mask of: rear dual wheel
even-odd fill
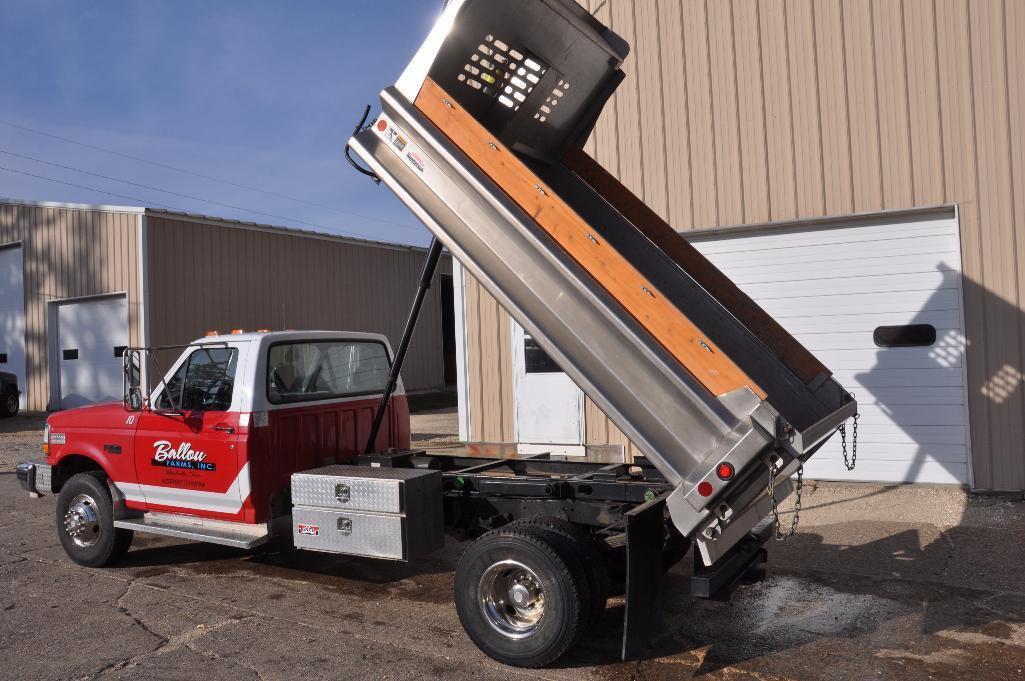
[[[540,667],[551,663],[567,652],[604,612],[608,591],[607,568],[597,547],[585,531],[559,518],[539,518],[518,521],[482,536],[467,549],[457,565],[455,583],[457,612],[466,632],[482,651],[499,662],[520,667]]]
[[[483,652],[497,661],[517,667],[539,667],[549,664],[563,655],[574,645],[585,628],[590,614],[590,596],[588,580],[580,559],[572,554],[568,543],[557,534],[542,527],[527,527],[511,525],[485,534],[468,547],[457,565],[455,577],[455,603],[460,620],[467,634]]]

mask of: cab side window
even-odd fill
[[[282,343],[271,346],[268,357],[268,399],[274,404],[313,401],[379,393],[383,392],[390,370],[390,361],[385,347],[381,342],[340,340],[306,342]]]
[[[225,411],[231,406],[238,354],[235,348],[212,347],[196,349],[168,381],[157,402],[157,408],[161,410],[202,411]]]

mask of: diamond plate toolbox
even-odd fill
[[[343,465],[334,465],[293,474],[291,483],[293,534],[295,547],[328,552],[408,561],[441,547],[444,541],[443,532],[442,483],[440,472],[415,469],[367,467]]]

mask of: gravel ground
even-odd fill
[[[459,446],[458,429],[458,413],[455,407],[418,412],[411,415],[411,430],[413,447],[434,450],[450,449]]]
[[[482,655],[463,634],[452,605],[452,569],[461,547],[455,543],[414,565],[291,551],[250,552],[139,535],[123,563],[103,570],[83,569],[67,561],[54,535],[54,498],[28,499],[9,472],[0,475],[0,584],[0,679],[231,679],[485,679],[536,678],[569,679],[1025,679],[1025,503],[966,495],[956,488],[809,485],[798,534],[787,543],[770,543],[769,578],[739,591],[730,604],[693,600],[687,594],[687,566],[675,569],[666,579],[664,627],[646,660],[628,663],[616,661],[624,603],[614,598],[594,633],[553,669],[528,671],[505,668]],[[42,419],[31,416],[0,422],[0,468],[10,471],[15,461],[38,455]],[[444,436],[440,423],[453,423],[452,414],[425,414],[413,430]]]
[[[42,443],[42,431],[45,424],[46,415],[37,413],[22,413],[13,418],[0,419],[0,471],[11,471],[19,462],[29,459],[42,457],[41,447]]]

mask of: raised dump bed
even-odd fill
[[[770,512],[772,500],[765,492],[772,470],[778,499],[790,492],[789,477],[856,409],[856,403],[823,365],[670,227],[581,150],[598,116],[623,76],[620,67],[630,47],[571,0],[454,0],[396,85],[381,92],[383,112],[376,122],[350,139],[350,146],[637,446],[675,488],[667,502],[674,524],[684,535],[695,536],[706,564],[712,564]]]

